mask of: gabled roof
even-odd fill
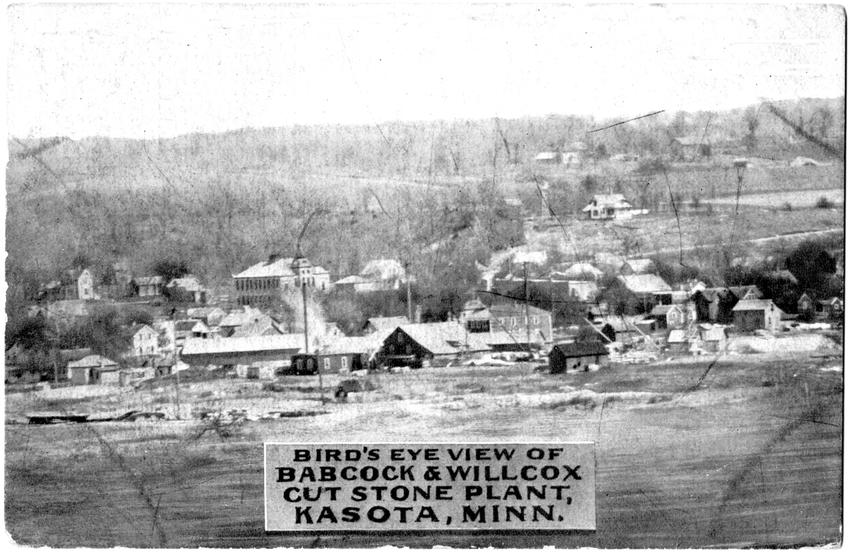
[[[384,330],[393,330],[397,327],[408,324],[409,322],[406,316],[398,316],[394,317],[372,317],[367,320],[367,324],[370,325],[379,331]]]
[[[67,368],[98,368],[102,367],[107,368],[116,368],[119,366],[114,361],[99,355],[89,355],[77,361],[68,363]]]
[[[666,315],[673,310],[677,310],[681,312],[681,308],[677,305],[673,304],[669,304],[665,305],[658,305],[654,306],[651,312],[651,315]]]
[[[839,305],[842,304],[842,300],[840,298],[836,297],[832,297],[832,298],[822,300],[818,300],[818,303],[825,306],[830,306],[835,304],[838,303]]]
[[[359,275],[351,275],[338,280],[333,284],[338,285],[353,285],[371,282],[371,281]]]
[[[630,259],[626,261],[626,265],[627,263],[635,273],[641,274],[650,273],[655,270],[655,264],[651,259],[645,258],[640,259]]]
[[[135,324],[130,327],[130,332],[131,336],[134,336],[144,329],[148,329],[152,333],[157,334],[157,332],[147,324]]]
[[[134,276],[133,281],[138,285],[149,285],[162,284],[164,280],[162,276],[157,275],[153,276],[135,277]]]
[[[236,329],[231,337],[235,338],[251,336],[259,336],[279,334],[284,334],[276,322],[269,315],[261,314],[250,319],[246,320]]]
[[[175,331],[180,332],[193,332],[197,331],[200,332],[209,331],[209,328],[200,320],[191,319],[189,320],[180,320],[175,322]]]
[[[748,295],[754,296],[753,299],[759,299],[763,297],[762,293],[758,287],[754,285],[747,285],[745,286],[732,286],[727,288],[739,299],[742,299]]]
[[[640,274],[636,275],[622,275],[617,277],[625,286],[626,288],[634,293],[648,293],[671,292],[672,288],[662,279],[658,276],[654,274]]]
[[[182,351],[183,356],[206,354],[228,354],[249,353],[270,351],[293,352],[303,352],[304,340],[303,333],[266,336],[256,336],[236,338],[219,338],[207,339],[193,338],[187,339]]]
[[[776,309],[776,307],[770,299],[749,299],[745,300],[741,300],[734,306],[733,311],[745,311],[768,310],[772,308]]]
[[[360,273],[360,275],[368,277],[375,281],[375,279],[382,280],[403,279],[405,276],[405,270],[401,263],[394,259],[375,259],[368,262]]]
[[[234,278],[251,278],[274,277],[291,277],[295,275],[291,268],[294,258],[289,257],[283,258],[276,258],[270,261],[269,260],[263,261],[251,266],[238,274],[234,275]]]
[[[563,273],[567,278],[573,278],[580,279],[583,277],[588,277],[597,278],[603,276],[604,272],[596,267],[588,263],[574,263],[567,268]]]
[[[423,348],[435,355],[442,355],[459,353],[463,351],[486,351],[490,349],[481,337],[473,333],[468,333],[458,322],[442,322],[438,323],[407,324],[397,327]]]
[[[721,341],[725,339],[726,335],[726,329],[722,326],[716,325],[718,326],[713,326],[707,329],[703,328],[700,328],[700,336],[702,340],[707,341]]]
[[[254,318],[265,315],[261,310],[248,306],[244,306],[243,310],[227,314],[219,323],[219,327],[237,327]]]
[[[567,343],[557,344],[553,346],[552,352],[558,351],[566,357],[579,357],[586,356],[607,355],[608,351],[602,343],[598,342],[576,342],[574,343]]]
[[[464,312],[469,311],[477,311],[481,310],[486,309],[486,305],[477,297],[464,303],[462,311],[463,310]]]
[[[667,340],[668,343],[683,343],[687,341],[687,336],[685,330],[678,329],[670,330]]]
[[[526,305],[519,303],[503,303],[490,306],[489,311],[493,317],[525,317]],[[545,316],[549,315],[549,312],[539,308],[529,305],[527,307],[529,316]]]
[[[198,278],[193,275],[187,275],[183,277],[173,279],[167,284],[166,288],[180,288],[191,292],[204,290]]]
[[[589,211],[594,208],[604,208],[627,209],[631,209],[632,205],[624,199],[623,194],[602,194],[598,195],[595,195],[592,201],[581,211]]]

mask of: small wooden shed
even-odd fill
[[[551,374],[558,374],[563,373],[569,370],[573,371],[588,370],[589,365],[594,364],[599,364],[604,361],[608,354],[608,352],[604,345],[599,342],[576,342],[570,343],[556,344],[552,349],[549,355],[549,366]]]

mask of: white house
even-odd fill
[[[590,219],[595,220],[618,219],[624,219],[631,218],[632,214],[632,205],[626,201],[622,194],[597,194],[593,199],[582,211],[588,214]]]
[[[138,324],[131,327],[132,343],[132,355],[137,356],[146,356],[157,355],[159,352],[159,335],[157,331],[145,324]]]

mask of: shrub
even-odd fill
[[[789,212],[793,210],[793,208],[790,202],[785,202],[782,207],[783,212],[784,211],[788,211]]]
[[[830,209],[835,206],[834,202],[833,202],[824,196],[822,196],[815,202],[815,207],[821,209]]]

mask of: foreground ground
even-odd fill
[[[236,408],[258,413],[274,409],[312,415],[234,424],[193,421],[74,424],[42,426],[6,424],[6,529],[19,544],[60,546],[373,546],[389,544],[429,547],[435,545],[536,547],[549,544],[565,547],[671,547],[823,544],[841,540],[842,360],[801,353],[794,357],[762,354],[639,365],[613,365],[597,372],[556,375],[535,372],[531,366],[425,369],[416,372],[371,376],[379,390],[351,396],[346,403],[319,403],[313,377],[287,377],[281,392],[264,391],[261,382],[229,379],[180,384],[183,417],[200,408],[223,412]],[[475,534],[267,535],[263,529],[262,448],[263,441],[346,442],[417,441],[596,441],[598,531],[587,533]],[[169,385],[136,391],[93,387],[7,395],[6,420],[45,409],[98,414],[144,406],[173,413],[174,386]]]

